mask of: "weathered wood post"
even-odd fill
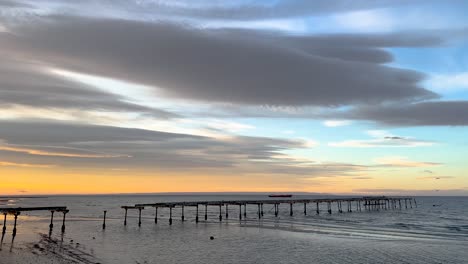
[[[401,199],[398,199],[399,207],[400,211],[402,207],[401,204]]]
[[[70,211],[66,210],[61,212],[63,213],[62,225],[61,230],[63,234],[65,231],[65,226],[66,214]]]
[[[290,203],[290,216],[293,216],[293,203]]]
[[[261,203],[260,205],[261,213],[262,218],[264,216],[263,203]]]
[[[342,213],[341,201],[337,201],[337,203],[336,201],[339,213]]]
[[[52,231],[53,227],[53,223],[54,211],[51,211],[51,216],[49,228],[49,231]]]
[[[208,218],[207,211],[208,206],[209,205],[205,204],[205,212],[204,216],[205,222]]]
[[[196,215],[195,222],[198,223],[199,221],[199,206],[197,203],[196,208]]]
[[[305,201],[304,204],[304,215],[307,215],[307,209]]]
[[[405,209],[408,209],[407,202],[408,199],[405,198],[404,200],[405,204]]]
[[[127,216],[128,208],[124,208],[125,210],[124,222],[124,226],[128,225],[127,224]]]
[[[260,208],[260,204],[256,204],[258,205],[258,219],[261,219],[261,213]]]
[[[410,198],[410,208],[412,208],[412,200]]]
[[[242,206],[243,205],[239,204],[239,220],[242,220]]]
[[[104,230],[106,227],[106,216],[107,212],[108,211],[104,210],[103,221],[102,229]]]
[[[228,219],[229,215],[228,210],[228,204],[226,204],[225,207],[226,207],[225,214],[226,219]]]
[[[413,198],[416,209],[417,207],[417,203],[415,198]]]
[[[332,212],[331,207],[331,203],[329,200],[327,203],[328,211],[328,213],[331,214]]]
[[[172,219],[172,206],[169,206],[170,211],[169,224],[170,225],[172,225],[173,220]]]
[[[15,235],[16,237],[17,227],[16,229],[17,223],[17,218],[20,213],[21,212],[15,212],[14,215],[14,226],[12,235],[14,239]]]
[[[316,202],[316,213],[319,214],[320,214],[319,206],[319,202]]]
[[[4,213],[4,219],[3,223],[2,234],[5,234],[6,230],[6,225],[7,213]]]
[[[219,220],[221,223],[222,219],[222,206],[220,203],[219,208]]]
[[[275,203],[275,217],[278,217],[279,211],[279,204]]]
[[[244,219],[246,219],[247,213],[246,212],[247,210],[246,209],[247,203],[245,203],[244,206]]]
[[[184,212],[184,205],[182,205],[181,208],[181,217],[182,223],[185,219]]]
[[[159,207],[155,206],[155,214],[154,223],[157,224],[158,222],[158,208]]]
[[[140,207],[138,208],[139,212],[139,217],[138,226],[141,227],[141,214],[142,208]]]

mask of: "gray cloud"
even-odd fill
[[[391,195],[409,195],[414,196],[412,195],[429,196],[455,196],[459,195],[464,196],[468,194],[468,189],[450,189],[440,190],[436,189],[432,190],[408,189],[393,189],[377,188],[375,189],[354,189],[353,192],[360,193],[378,194]]]
[[[464,126],[468,125],[468,101],[433,101],[431,102],[425,102],[410,104],[383,106],[375,106],[359,107],[347,113],[343,114],[345,118],[351,119],[368,120],[374,120],[382,124],[390,126]]]
[[[365,167],[351,164],[339,163],[318,163],[311,161],[298,160],[281,153],[285,150],[307,148],[306,143],[300,140],[239,136],[226,139],[217,139],[188,135],[135,129],[89,125],[81,125],[62,123],[0,121],[0,151],[3,160],[20,164],[50,164],[56,166],[75,168],[93,168],[110,169],[114,168],[139,169],[164,169],[181,171],[196,169],[206,171],[216,169],[223,174],[275,174],[294,175],[302,177],[327,176],[337,176],[367,169]]]
[[[126,13],[137,14],[145,18],[164,17],[183,18],[207,20],[256,20],[289,18],[303,16],[332,14],[338,12],[346,12],[379,8],[392,7],[403,5],[408,5],[409,1],[397,0],[356,0],[351,4],[345,0],[336,0],[332,2],[325,0],[306,1],[300,0],[283,0],[272,2],[253,1],[249,2],[236,1],[232,2],[224,1],[196,1],[192,0],[182,1],[137,1],[115,0],[85,0],[77,2],[70,1],[48,0],[26,0],[22,2],[33,4],[40,8],[41,4],[45,2],[54,4],[61,12],[74,13],[79,10],[80,13],[91,14],[96,14],[96,10],[99,10],[99,14],[103,15],[103,10],[107,10],[104,14],[109,16],[116,13],[121,15]],[[416,4],[427,3],[428,1],[413,0],[410,4]]]
[[[45,108],[77,109],[82,110],[96,110],[121,111],[145,113],[160,118],[164,118],[175,117],[176,115],[166,111],[143,106],[125,101],[123,97],[97,90],[92,87],[57,77],[43,70],[44,65],[16,59],[10,58],[11,54],[5,54],[0,64],[0,106],[6,107],[19,105],[32,107]]]
[[[117,20],[90,19],[71,17],[55,17],[47,22],[41,21],[15,29],[19,34],[3,36],[0,44],[10,52],[20,54],[70,70],[121,79],[161,87],[166,96],[193,99],[204,101],[259,105],[283,105],[302,106],[307,105],[332,106],[393,101],[410,101],[438,97],[433,93],[418,86],[420,80],[424,77],[417,72],[383,66],[376,62],[389,61],[390,55],[379,48],[389,46],[434,45],[438,40],[422,37],[367,35],[352,35],[291,37],[272,33],[268,36],[251,31],[207,30],[202,30],[161,23],[154,24]]]

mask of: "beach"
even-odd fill
[[[54,231],[48,236],[49,216],[48,212],[23,214],[18,219],[18,233],[12,244],[11,227],[11,217],[7,223],[7,229],[0,253],[1,263],[466,263],[468,240],[468,199],[459,197],[417,197],[419,207],[406,210],[383,210],[376,212],[363,212],[322,214],[311,213],[304,217],[298,204],[297,213],[291,218],[286,207],[280,209],[280,216],[276,219],[270,208],[265,207],[265,217],[258,221],[254,207],[250,208],[247,220],[240,221],[235,217],[219,222],[217,218],[218,212],[213,208],[209,213],[209,220],[196,223],[192,209],[186,209],[186,221],[180,222],[180,211],[174,210],[174,225],[168,225],[168,212],[160,209],[158,225],[154,223],[154,210],[144,209],[142,215],[142,226],[138,227],[137,211],[129,212],[127,227],[123,225],[123,211],[119,206],[145,202],[229,199],[233,196],[147,195],[122,195],[118,196],[55,196],[39,198],[11,198],[8,206],[66,205],[71,210],[67,217],[65,234],[60,232],[61,218],[56,215]],[[108,211],[106,230],[102,229],[103,209]],[[250,199],[251,195],[233,197],[237,199]],[[232,208],[234,216],[237,209]]]

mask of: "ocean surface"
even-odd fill
[[[200,207],[200,222],[196,225],[194,208],[185,207],[185,222],[180,221],[181,209],[173,209],[173,226],[168,224],[169,209],[158,209],[158,224],[154,223],[154,208],[148,208],[142,211],[142,225],[138,228],[138,211],[129,211],[127,227],[123,225],[124,210],[119,206],[159,202],[258,199],[269,199],[264,195],[112,195],[108,196],[57,196],[26,198],[1,198],[0,207],[53,206],[67,206],[71,210],[66,219],[66,232],[62,235],[60,231],[62,217],[60,213],[55,215],[53,233],[48,236],[50,212],[24,212],[18,217],[18,234],[12,241],[13,216],[8,216],[7,231],[1,243],[0,263],[28,263],[23,257],[27,251],[38,258],[53,259],[59,263],[186,263],[194,264],[245,263],[408,263],[468,263],[468,197],[416,197],[419,207],[413,209],[369,211],[356,212],[353,203],[353,212],[338,213],[335,204],[331,215],[325,212],[325,203],[319,216],[315,212],[315,205],[309,205],[308,215],[303,215],[303,204],[296,204],[294,217],[289,216],[289,205],[281,205],[279,217],[275,219],[273,205],[264,205],[264,218],[257,220],[257,206],[248,207],[246,220],[238,221],[238,206],[229,207],[229,219],[225,219],[224,210],[222,223],[218,221],[219,207],[209,207],[208,222],[203,219],[204,207]],[[106,230],[102,229],[103,210],[107,210]],[[292,198],[321,198],[317,196],[301,195]],[[38,263],[32,258],[31,263]]]

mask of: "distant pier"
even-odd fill
[[[255,215],[259,220],[264,217],[264,205],[273,205],[274,211],[274,216],[278,218],[280,205],[284,204],[289,205],[289,216],[294,216],[294,204],[303,204],[303,214],[307,215],[311,209],[317,214],[322,213],[324,203],[326,207],[325,213],[332,214],[332,208],[334,204],[338,213],[348,212],[352,212],[407,209],[417,207],[416,199],[411,197],[397,197],[375,196],[368,196],[370,197],[352,198],[312,199],[276,199],[254,200],[232,200],[210,201],[197,201],[169,202],[138,204],[131,206],[121,206],[125,211],[124,225],[127,225],[127,214],[128,210],[138,210],[139,214],[138,221],[138,225],[141,226],[141,218],[142,210],[149,207],[154,209],[154,223],[158,224],[158,208],[169,208],[169,225],[173,224],[173,211],[176,207],[181,213],[181,221],[185,221],[185,208],[190,207],[196,208],[194,218],[197,224],[200,220],[200,211],[205,221],[208,221],[208,207],[215,207],[219,214],[217,218],[220,222],[225,218],[229,218],[230,207],[237,207],[236,214],[238,214],[238,219],[242,220],[247,218],[247,206],[256,207],[257,211]],[[345,204],[345,210],[342,209]]]

